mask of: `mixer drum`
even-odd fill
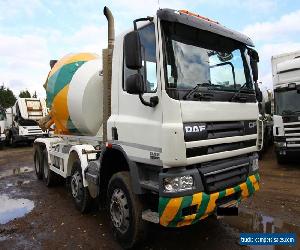
[[[68,54],[56,63],[50,72],[45,86],[47,94],[47,103],[50,108],[50,112],[51,118],[55,124],[55,134],[88,135],[92,136],[97,134],[102,124],[103,115],[102,114],[102,99],[103,95],[102,90],[103,86],[102,77],[100,74],[101,62],[98,55],[87,53],[82,53],[78,54]]]

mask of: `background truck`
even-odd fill
[[[2,148],[5,142],[5,131],[6,117],[5,108],[4,110],[1,106],[0,109],[0,149]]]
[[[282,55],[273,56],[271,60],[274,90],[274,101],[275,105],[274,120],[274,125],[273,130],[275,146],[278,162],[283,163],[287,160],[298,155],[300,151],[300,51],[294,51],[296,52],[281,54]]]
[[[109,9],[105,6],[104,13],[108,21],[108,48],[103,50],[102,62],[98,55],[89,53],[69,54],[59,60],[50,60],[51,69],[45,85],[50,114],[39,122],[43,130],[55,125],[54,137],[48,138],[37,138],[34,143],[35,174],[49,186],[54,185],[59,175],[69,181],[75,205],[82,212],[87,212],[92,202],[108,208],[114,235],[123,247],[130,248],[145,236],[147,221],[167,227],[178,227],[190,225],[215,213],[222,214],[237,212],[237,204],[259,189],[258,152],[262,145],[261,125],[258,121],[258,102],[263,98],[257,86],[257,63],[259,59],[252,42],[248,37],[228,29],[216,22],[184,10],[159,9],[155,16],[134,20],[133,29],[114,38],[114,19]]]
[[[43,137],[48,135],[47,131],[42,131],[38,124],[38,121],[47,115],[46,103],[44,99],[32,98],[18,98],[14,106],[6,110],[6,130],[5,128],[6,141],[9,145],[13,145],[19,142],[26,142],[30,145],[37,137]]]

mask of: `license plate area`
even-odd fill
[[[217,207],[216,212],[217,216],[237,216],[238,214],[238,199],[240,196],[240,192],[235,193],[235,194],[221,198],[216,201],[216,205]]]

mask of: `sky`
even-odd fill
[[[235,0],[152,0],[145,1],[139,0],[126,1],[122,0],[47,0],[0,0],[0,83],[12,89],[17,96],[21,90],[26,89],[32,93],[36,90],[39,97],[45,97],[45,91],[42,86],[50,69],[48,60],[57,59],[68,53],[85,52],[92,52],[101,55],[102,49],[106,47],[107,35],[107,23],[102,11],[105,5],[109,7],[114,14],[116,34],[132,27],[132,20],[136,18],[154,15],[158,8],[186,9],[217,21],[227,27],[246,34],[254,41],[256,49],[260,54],[259,73],[259,80],[263,83],[263,88],[272,89],[271,56],[286,52],[300,50],[300,1],[286,0],[245,0],[241,1]]]

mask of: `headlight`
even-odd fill
[[[253,172],[258,170],[259,168],[258,160],[256,157],[252,162],[252,166],[251,167]]]
[[[174,177],[170,177],[164,178],[163,185],[164,183],[164,188],[165,192],[178,192],[182,191],[191,190],[192,189],[194,185],[194,181],[192,176],[188,175],[186,176]]]

